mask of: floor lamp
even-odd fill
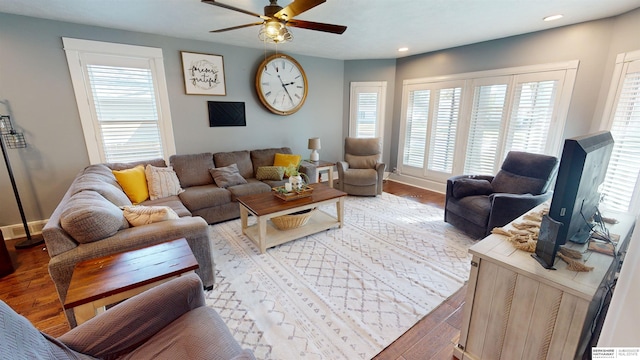
[[[32,247],[43,243],[43,239],[33,239],[30,233],[14,177],[7,152],[7,148],[13,149],[22,148],[26,148],[26,142],[23,134],[15,131],[8,115],[0,115],[0,141],[5,162],[21,217],[27,239],[18,243],[16,243],[15,248],[20,249]]]

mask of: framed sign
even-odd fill
[[[226,95],[226,91],[224,71],[223,58],[221,55],[216,55],[186,52],[181,51],[183,71],[185,83],[185,93],[191,95]]]

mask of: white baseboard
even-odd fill
[[[9,240],[26,237],[26,233],[23,224],[19,223],[0,227],[2,233],[5,240]],[[29,231],[31,235],[40,234],[47,220],[40,220],[36,221],[28,222]]]
[[[446,183],[444,184],[439,183],[429,180],[419,178],[411,176],[399,174],[392,174],[386,179],[393,181],[422,188],[442,194],[446,193]]]

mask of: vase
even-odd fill
[[[289,183],[291,183],[293,192],[294,191],[299,191],[303,189],[304,185],[304,183],[301,176],[300,175],[296,175],[294,176],[290,176],[289,179]]]

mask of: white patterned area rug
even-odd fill
[[[216,274],[216,283],[213,290],[207,292],[207,304],[219,312],[242,347],[252,349],[258,359],[369,359],[374,356],[463,286],[468,277],[470,259],[467,250],[474,242],[467,236],[443,221],[443,210],[389,194],[376,197],[347,197],[345,204],[345,226],[302,238],[267,250],[265,254],[260,254],[256,246],[241,233],[239,219],[211,226]],[[321,209],[335,215],[335,204]]]

